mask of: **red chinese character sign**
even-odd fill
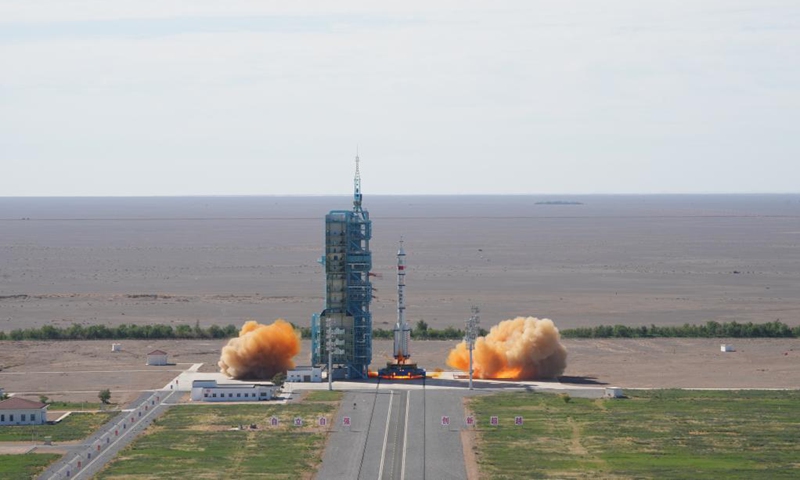
[[[321,427],[326,427],[327,425],[327,418],[325,417],[319,417],[318,421],[318,425]]]
[[[344,418],[343,416],[342,425],[345,427],[350,427],[351,425],[351,417],[345,416]]]
[[[441,419],[441,425],[444,426],[449,426],[450,422],[449,416],[442,416]]]
[[[499,418],[496,416],[491,416],[490,419],[490,425],[494,426],[498,426],[499,424]]]
[[[475,425],[475,421],[474,416],[470,416],[472,415],[466,417],[465,422],[467,426],[473,426]]]
[[[521,416],[516,416],[514,421],[516,426],[522,426],[523,424],[523,417]]]
[[[303,421],[301,417],[296,417],[293,422],[294,426],[299,427],[300,427],[303,425]]]
[[[270,425],[273,426],[278,426],[279,424],[279,420],[278,418],[273,416],[273,417],[270,418]]]

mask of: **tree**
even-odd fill
[[[109,389],[104,389],[99,392],[98,397],[101,401],[104,404],[108,404],[110,403],[111,393]]]
[[[39,398],[40,402],[45,404],[49,404],[49,399],[48,397],[44,395],[40,395]]]
[[[175,336],[182,339],[189,338],[193,336],[192,328],[188,325],[178,325],[175,329]]]
[[[425,339],[427,336],[429,326],[424,320],[420,319],[415,326],[415,336]]]
[[[277,386],[281,386],[285,383],[286,377],[286,373],[284,372],[280,372],[276,374],[275,374],[272,379],[271,381]]]
[[[215,325],[211,325],[208,330],[210,338],[221,338],[225,336],[224,332],[219,326]]]

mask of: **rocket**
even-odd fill
[[[395,380],[409,380],[426,378],[426,370],[409,361],[410,353],[410,347],[411,329],[405,317],[405,253],[401,237],[397,258],[397,321],[394,328],[394,362],[387,362],[387,367],[376,372],[379,378]]]
[[[394,357],[399,364],[404,363],[410,356],[409,346],[411,329],[408,324],[405,317],[405,301],[404,297],[405,281],[405,252],[403,248],[403,241],[401,238],[399,249],[397,253],[397,321],[394,330]]]

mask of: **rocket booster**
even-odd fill
[[[410,357],[409,347],[411,330],[405,318],[405,301],[404,297],[405,279],[405,253],[403,247],[403,242],[401,238],[399,249],[397,255],[397,322],[394,329],[394,356],[399,364]]]

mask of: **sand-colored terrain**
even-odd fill
[[[372,308],[375,328],[391,328],[396,318],[394,266],[398,238],[404,236],[407,255],[407,318],[413,323],[423,319],[433,328],[462,327],[473,305],[480,306],[483,327],[520,315],[553,319],[559,328],[604,324],[667,325],[713,321],[765,322],[778,319],[794,327],[800,320],[800,195],[734,196],[591,196],[578,198],[584,205],[537,205],[538,197],[364,197],[373,221],[373,250],[376,292]],[[45,325],[145,323],[242,325],[248,318],[268,322],[281,317],[303,327],[323,307],[324,271],[316,261],[323,249],[325,212],[351,205],[348,197],[286,198],[196,198],[172,199],[0,199],[0,331]],[[737,353],[720,354],[718,340],[656,340],[566,341],[570,353],[566,376],[623,386],[796,387],[800,384],[797,340],[736,340]],[[10,391],[37,392],[70,391],[93,398],[101,387],[123,393],[161,386],[190,363],[202,362],[213,369],[222,341],[125,341],[123,353],[111,355],[110,342],[0,343],[0,385]],[[441,368],[451,343],[425,342],[414,345],[416,359],[429,369]],[[157,347],[169,351],[176,367],[144,367],[144,354]],[[375,366],[390,347],[375,342]],[[306,342],[299,362],[308,362]]]
[[[374,325],[386,328],[395,322],[395,254],[399,237],[404,236],[407,255],[407,315],[411,323],[423,319],[433,327],[460,326],[469,315],[471,304],[482,308],[484,325],[521,315],[552,318],[560,328],[617,323],[633,325],[697,323],[709,320],[800,323],[800,195],[744,196],[580,196],[585,205],[537,205],[538,197],[365,197],[373,222],[373,270],[384,277],[375,279]],[[0,328],[4,330],[49,324],[100,323],[242,324],[248,318],[269,322],[279,317],[303,326],[323,307],[324,271],[316,261],[323,252],[325,212],[350,206],[349,198],[195,198],[183,199],[19,199],[0,199]]]
[[[800,382],[800,339],[618,339],[614,340],[564,340],[568,353],[568,367],[560,381],[564,383],[610,385],[632,388],[684,387],[689,388],[797,388]],[[42,393],[55,400],[96,401],[98,392],[105,388],[111,389],[113,401],[121,403],[133,400],[141,390],[160,388],[194,363],[204,363],[200,371],[215,372],[224,341],[137,341],[122,341],[123,352],[112,352],[108,341],[30,342],[5,342],[0,353],[0,383],[9,391],[27,395],[35,399]],[[445,358],[455,342],[439,341],[421,341],[412,343],[413,359],[432,372],[438,368],[447,369]],[[155,349],[166,350],[173,365],[160,367],[145,366],[146,353]],[[391,350],[391,342],[381,340],[374,343],[374,368],[378,368]],[[303,351],[295,358],[296,364],[308,364],[311,343],[302,341]],[[723,354],[718,346],[725,342],[733,343],[737,351]]]

